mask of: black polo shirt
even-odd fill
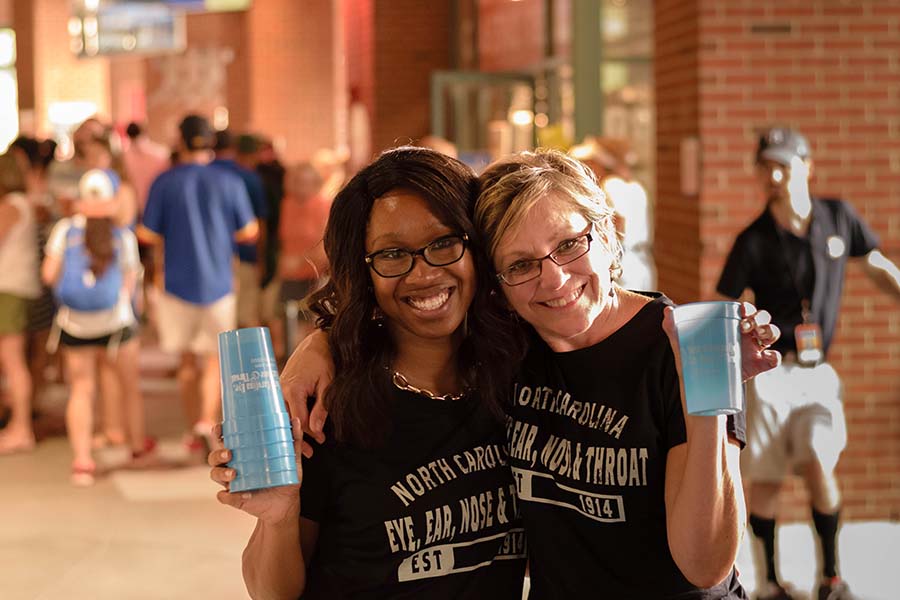
[[[799,237],[779,226],[767,209],[737,237],[717,285],[717,291],[727,297],[738,298],[746,288],[753,291],[757,308],[767,310],[772,316],[772,322],[781,329],[781,339],[772,346],[782,352],[795,351],[794,327],[802,322],[801,300],[805,297],[811,299],[811,319],[822,327],[824,348],[826,353],[834,335],[840,304],[847,258],[864,256],[878,247],[878,238],[859,217],[849,203],[836,199],[814,199],[812,203],[812,217],[807,235]]]

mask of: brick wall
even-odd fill
[[[201,114],[211,119],[216,108],[221,106],[228,109],[231,126],[238,129],[246,126],[249,118],[249,89],[247,85],[249,69],[246,47],[247,27],[246,13],[242,12],[188,14],[186,21],[187,47],[185,53],[154,56],[146,59],[145,69],[146,111],[149,136],[173,146],[177,143],[177,125],[187,113]]]
[[[187,18],[187,48],[184,54],[150,58],[147,65],[147,108],[151,136],[173,143],[176,124],[188,112],[196,112],[211,117],[217,106],[228,108],[231,129],[239,132],[250,131],[266,135],[277,142],[286,161],[291,162],[309,158],[318,148],[333,148],[346,142],[346,76],[341,0],[267,0],[254,3],[249,11],[193,14]]]
[[[350,113],[348,117],[348,143],[350,154],[348,165],[348,173],[354,173],[373,159],[372,138],[372,118],[375,111],[374,100],[375,89],[374,72],[374,0],[345,0],[343,4],[344,42],[346,50],[347,85],[349,96]]]
[[[347,76],[349,88],[358,94],[358,100],[365,105],[371,114],[374,109],[374,81],[373,28],[374,24],[373,5],[373,0],[345,0],[343,9],[345,26],[344,28],[347,58]]]
[[[427,2],[416,0],[376,0],[374,11],[374,108],[372,124],[373,152],[378,151],[418,139],[430,132],[430,76],[434,70],[450,69],[450,14],[451,0],[434,0]]]
[[[250,69],[251,128],[284,141],[284,157],[289,161],[307,159],[319,148],[333,148],[345,142],[347,105],[346,72],[343,57],[341,2],[333,0],[267,0],[255,3],[247,14]]]
[[[112,56],[109,61],[110,75],[110,118],[114,123],[125,125],[131,121],[146,122],[147,117],[146,94],[146,72],[147,62],[142,56]]]
[[[545,24],[543,10],[544,0],[521,0],[517,2],[510,2],[506,0],[478,0],[478,38],[479,66],[481,71],[497,71],[514,70],[540,63],[544,56]]]
[[[698,136],[699,130],[698,94],[699,74],[697,66],[698,32],[698,0],[661,0],[656,3],[655,26],[655,74],[657,105],[657,163],[656,236],[654,247],[660,288],[675,300],[695,299],[699,294],[699,252],[699,197],[681,194],[679,157],[681,139]]]
[[[713,297],[716,280],[735,235],[763,209],[754,174],[755,131],[773,123],[800,128],[811,140],[814,162],[813,193],[848,198],[881,238],[884,253],[900,264],[900,0],[863,0],[855,2],[790,0],[733,0],[728,2],[659,0],[656,9],[659,184],[657,243],[661,288],[679,300]],[[897,303],[870,284],[858,264],[849,267],[841,317],[832,353],[833,363],[844,378],[850,442],[839,467],[846,515],[852,519],[897,517],[900,513],[900,315]],[[698,134],[701,146],[701,190],[698,198],[685,198],[679,194],[678,149],[681,136]],[[789,518],[808,518],[807,499],[795,481],[782,515]]]

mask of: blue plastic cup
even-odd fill
[[[273,471],[288,471],[292,469],[296,470],[296,459],[293,452],[285,456],[272,456],[257,460],[243,459],[240,457],[241,451],[237,450],[233,459],[228,462],[228,466],[235,469],[237,473],[257,473]]]
[[[260,470],[258,471],[237,471],[235,478],[230,482],[229,489],[231,493],[290,485],[295,485],[299,483],[296,467],[289,470],[277,471]]]
[[[270,458],[279,458],[285,456],[289,456],[293,458],[295,456],[293,442],[282,441],[264,445],[239,447],[231,448],[232,456],[232,462],[247,462],[255,460],[264,460]]]
[[[233,450],[237,448],[257,447],[279,442],[293,442],[293,437],[291,427],[284,427],[265,430],[245,431],[232,434],[223,434],[223,441],[226,448]]]
[[[717,302],[684,303],[674,309],[674,319],[679,345],[681,366],[687,411],[690,415],[709,416],[739,413],[743,406],[743,393],[741,363],[740,304],[736,302]]]
[[[235,434],[242,432],[291,427],[290,418],[287,412],[281,412],[267,415],[259,415],[248,417],[244,417],[224,418],[222,425],[222,430],[224,435]]]
[[[291,428],[280,385],[269,330],[261,327],[241,329],[220,333],[218,337],[223,416],[223,439],[225,447],[232,451],[232,459],[228,464],[238,473],[229,488],[233,492],[295,484],[299,483]]]
[[[227,331],[219,334],[218,339],[222,393],[223,416],[225,420],[287,413],[279,381],[279,375],[268,328],[256,327]]]

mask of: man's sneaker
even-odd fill
[[[795,600],[794,596],[790,593],[786,587],[770,581],[765,584],[764,586],[756,596],[756,600]]]
[[[817,596],[818,600],[859,600],[859,598],[851,592],[847,583],[839,577],[835,577],[828,580],[821,581],[817,591]]]

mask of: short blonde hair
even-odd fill
[[[561,152],[550,149],[541,149],[534,152],[523,152],[498,161],[487,168],[479,178],[481,189],[475,208],[475,224],[486,240],[488,251],[492,257],[505,233],[517,228],[537,202],[550,194],[565,206],[582,214],[604,238],[602,242],[613,255],[610,271],[613,280],[621,275],[622,246],[615,229],[613,211],[606,195],[599,186],[593,173],[585,165]]]

